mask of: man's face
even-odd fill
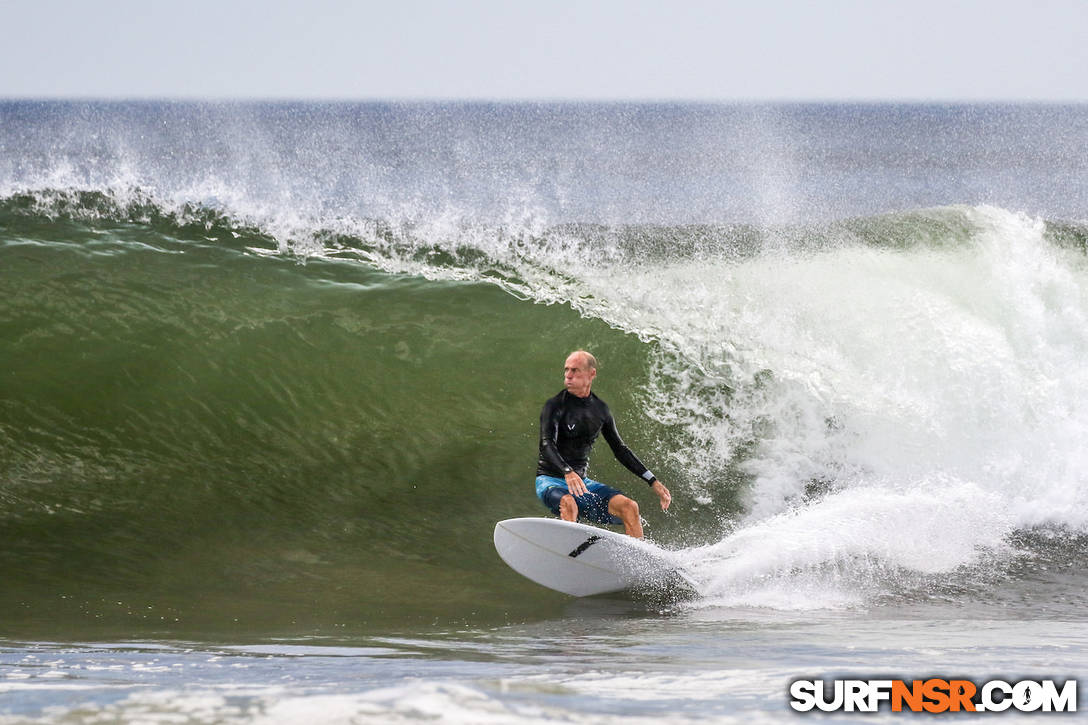
[[[589,394],[592,382],[597,372],[589,368],[584,356],[574,352],[566,359],[564,373],[565,386],[568,392],[579,397],[585,397]]]

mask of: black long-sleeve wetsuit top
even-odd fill
[[[572,470],[585,477],[591,449],[599,434],[603,432],[605,438],[617,460],[633,473],[652,485],[656,478],[625,444],[620,437],[613,417],[606,403],[592,393],[583,399],[563,390],[545,403],[541,415],[541,434],[537,474],[562,478]]]

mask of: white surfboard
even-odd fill
[[[669,552],[650,543],[598,527],[548,518],[516,518],[497,522],[494,533],[494,543],[499,556],[514,570],[538,584],[569,595],[580,597],[632,589],[649,589],[674,585],[678,581],[697,592],[696,584],[679,566]]]

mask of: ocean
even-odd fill
[[[962,678],[976,682],[1084,678],[1088,656],[1088,106],[872,104],[253,103],[0,101],[0,723],[186,722],[743,723],[805,719],[789,705],[794,680]],[[561,388],[564,357],[585,347],[601,361],[594,391],[611,405],[625,441],[673,492],[670,512],[598,442],[590,473],[640,501],[648,537],[674,552],[701,587],[697,595],[650,591],[577,600],[539,587],[506,568],[491,544],[496,520],[548,514],[533,494],[541,406]],[[885,705],[876,716],[837,711],[819,719],[838,722],[910,719]]]

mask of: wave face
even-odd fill
[[[1088,530],[1088,462],[1081,443],[1088,428],[1088,270],[1083,188],[1052,183],[1006,187],[1011,206],[1061,214],[1023,213],[984,203],[926,206],[929,201],[994,201],[977,190],[1048,160],[1058,181],[1085,167],[1072,142],[1086,129],[1084,111],[1053,109],[1048,121],[1031,109],[758,109],[579,107],[112,106],[105,104],[7,104],[0,181],[0,520],[3,622],[13,632],[92,632],[108,626],[192,632],[208,628],[413,627],[439,621],[504,621],[547,613],[563,602],[511,577],[489,545],[495,519],[544,513],[532,495],[539,407],[559,389],[562,358],[573,347],[593,348],[604,365],[596,389],[617,411],[625,439],[674,490],[674,511],[664,518],[602,447],[592,464],[596,475],[640,496],[653,537],[679,549],[706,592],[685,607],[947,606],[1081,617]],[[890,182],[839,207],[822,205],[849,179]],[[981,118],[983,130],[1013,138],[980,161],[975,137],[959,133]],[[931,174],[939,156],[947,182],[911,197],[905,179]],[[875,145],[892,143],[879,130],[897,128],[902,149],[845,148],[851,128]],[[1060,129],[1049,145],[1009,131],[1045,121]],[[721,136],[740,128],[755,145],[743,154]],[[946,132],[927,146],[914,145],[935,124]]]

